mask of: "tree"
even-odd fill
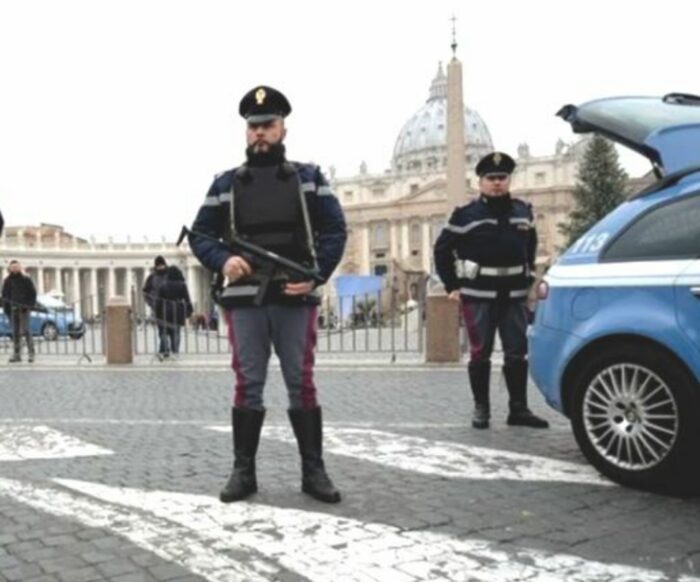
[[[608,139],[595,134],[587,146],[578,172],[576,185],[573,194],[575,205],[574,209],[571,213],[569,223],[560,223],[558,227],[560,232],[567,237],[566,243],[567,247],[573,243],[592,226],[626,199],[626,189],[628,176],[619,163],[618,155],[612,143]]]

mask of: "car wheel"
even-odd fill
[[[55,324],[49,322],[43,325],[42,331],[42,335],[45,340],[49,341],[53,341],[57,340],[58,336],[58,329]]]
[[[694,451],[700,436],[699,383],[671,355],[660,349],[641,344],[629,344],[608,349],[592,356],[574,380],[571,416],[574,435],[584,455],[601,473],[624,485],[661,492],[684,495],[700,492],[700,473]]]
[[[83,330],[79,332],[70,332],[69,334],[70,338],[74,340],[78,340],[82,338],[84,334]]]

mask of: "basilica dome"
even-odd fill
[[[446,128],[448,79],[440,65],[436,76],[431,85],[429,98],[423,106],[404,124],[395,143],[392,161],[392,167],[395,172],[425,172],[441,170],[446,164],[446,153],[447,133]],[[493,143],[487,126],[477,112],[465,106],[464,113],[464,135],[467,167],[473,166],[479,158],[493,150]]]

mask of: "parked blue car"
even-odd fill
[[[538,307],[529,333],[531,376],[549,404],[570,418],[575,437],[584,455],[600,472],[625,485],[683,495],[700,491],[700,97],[672,93],[662,98],[623,97],[598,100],[578,106],[567,106],[559,113],[578,133],[597,132],[650,158],[659,181],[621,204],[570,247],[549,270],[538,289]]]
[[[72,307],[49,295],[38,295],[37,300],[37,307],[30,313],[30,328],[33,336],[40,336],[49,341],[53,341],[62,336],[67,336],[73,339],[79,339],[85,334],[85,326],[83,321],[74,311]],[[0,307],[0,336],[11,336],[11,327],[7,316]]]

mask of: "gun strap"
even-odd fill
[[[299,187],[299,192],[300,200],[306,233],[307,233],[307,242],[313,262],[313,268],[316,272],[319,270],[313,234],[306,196],[306,195],[302,186],[301,179],[295,167],[294,169]]]
[[[235,186],[234,188],[235,180],[235,176],[242,180],[250,179],[250,174],[248,168],[244,165],[237,169],[231,181],[231,186],[229,194],[229,231],[230,237],[228,243],[236,236],[235,217]]]

